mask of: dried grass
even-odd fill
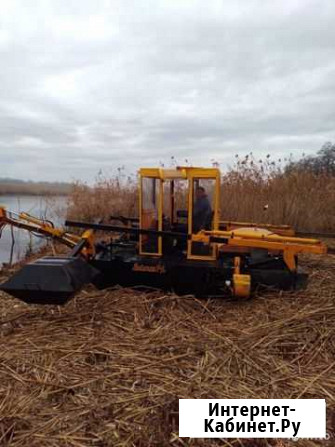
[[[15,447],[149,446],[232,446],[237,447],[295,446],[312,447],[320,445],[333,446],[335,441],[305,441],[191,440],[178,438],[178,398],[326,398],[328,411],[328,429],[335,437],[335,305],[335,258],[307,256],[303,260],[303,265],[311,274],[308,290],[291,293],[269,291],[246,302],[218,300],[200,301],[192,297],[179,297],[156,291],[145,293],[129,289],[116,289],[97,292],[89,287],[64,308],[28,306],[6,296],[0,295],[1,322],[0,395],[0,445]]]
[[[0,445],[13,447],[154,446],[200,446],[269,447],[335,445],[335,257],[305,256],[302,263],[311,275],[308,290],[291,293],[267,291],[246,302],[218,300],[200,301],[192,297],[179,297],[156,291],[145,293],[130,289],[114,289],[98,292],[92,288],[86,289],[64,308],[28,306],[0,293]],[[325,398],[327,402],[329,441],[303,440],[298,442],[269,440],[191,440],[178,438],[178,398],[295,398]],[[315,177],[305,173],[285,175],[268,161],[256,165],[248,159],[234,167],[224,176],[222,187],[222,218],[290,224],[301,230],[335,231],[335,179],[322,176]],[[136,215],[136,181],[130,179],[124,183],[118,177],[111,179],[99,179],[94,189],[82,184],[75,185],[69,200],[69,217],[91,221],[106,219],[112,214]],[[264,215],[263,206],[269,204],[268,215]]]
[[[284,166],[273,161],[269,158],[257,161],[250,155],[238,160],[222,176],[221,199],[221,220],[235,220],[290,225],[298,231],[323,232],[327,233],[335,232],[335,177],[325,174],[316,175],[310,172],[296,171],[285,172]],[[79,183],[74,185],[72,193],[69,197],[68,218],[87,221],[108,220],[110,215],[136,216],[138,212],[137,201],[137,181],[132,176],[126,179],[121,175],[110,178],[99,177],[94,187]],[[264,205],[268,205],[268,210],[264,212]]]
[[[122,215],[130,217],[136,216],[138,211],[137,200],[137,182],[130,177],[126,182],[118,176],[110,178],[99,177],[93,188],[87,185],[79,182],[73,185],[72,192],[68,199],[68,210],[67,215],[68,219],[74,219],[93,222],[103,220],[108,220],[111,215]]]
[[[222,197],[221,212],[224,219],[291,225],[295,229],[300,231],[323,232],[335,232],[335,177],[325,173],[316,175],[309,171],[293,170],[286,172],[282,165],[276,163],[269,158],[257,161],[250,155],[239,161],[223,176],[221,199]],[[264,205],[268,205],[267,212],[264,211]]]

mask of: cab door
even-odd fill
[[[159,178],[149,177],[140,177],[140,229],[159,231],[162,231],[162,182]],[[139,252],[141,255],[162,256],[162,238],[161,236],[146,234],[140,234],[139,239]]]
[[[205,172],[195,172],[190,175],[189,180],[188,213],[188,246],[187,255],[188,259],[211,260],[216,260],[216,243],[209,243],[209,236],[205,236],[200,233],[203,231],[212,231],[218,229],[219,211],[219,196],[220,180],[218,175],[213,176],[212,171],[207,177]]]

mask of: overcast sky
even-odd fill
[[[275,157],[316,152],[325,141],[335,141],[335,0],[329,0],[206,0],[194,1],[172,0],[122,0],[118,1],[90,0],[0,0],[0,176],[52,181],[78,179],[92,181],[101,167],[107,176],[124,164],[133,173],[139,166],[167,164],[173,155],[181,165],[187,159],[194,164],[210,165],[212,158],[224,165],[232,162],[235,153],[243,154],[252,151],[259,157],[270,153]]]

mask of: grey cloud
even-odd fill
[[[275,156],[285,156],[290,153],[315,152],[327,140],[335,140],[335,61],[335,3],[331,0],[318,1],[292,0],[265,3],[259,0],[240,0],[235,2],[143,1],[41,1],[31,2],[3,0],[0,6],[0,53],[1,59],[0,82],[0,162],[4,176],[53,180],[79,179],[92,180],[101,167],[107,173],[124,164],[130,173],[143,164],[169,163],[172,154],[181,160],[186,158],[195,164],[210,164],[211,159],[230,164],[236,152],[246,153],[252,150],[258,157],[270,152]]]

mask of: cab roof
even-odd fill
[[[182,166],[178,166],[174,168],[141,168],[139,171],[139,175],[142,177],[149,177],[164,180],[183,179],[187,179],[192,177],[207,178],[220,178],[220,172],[218,168],[208,168],[198,167]]]

